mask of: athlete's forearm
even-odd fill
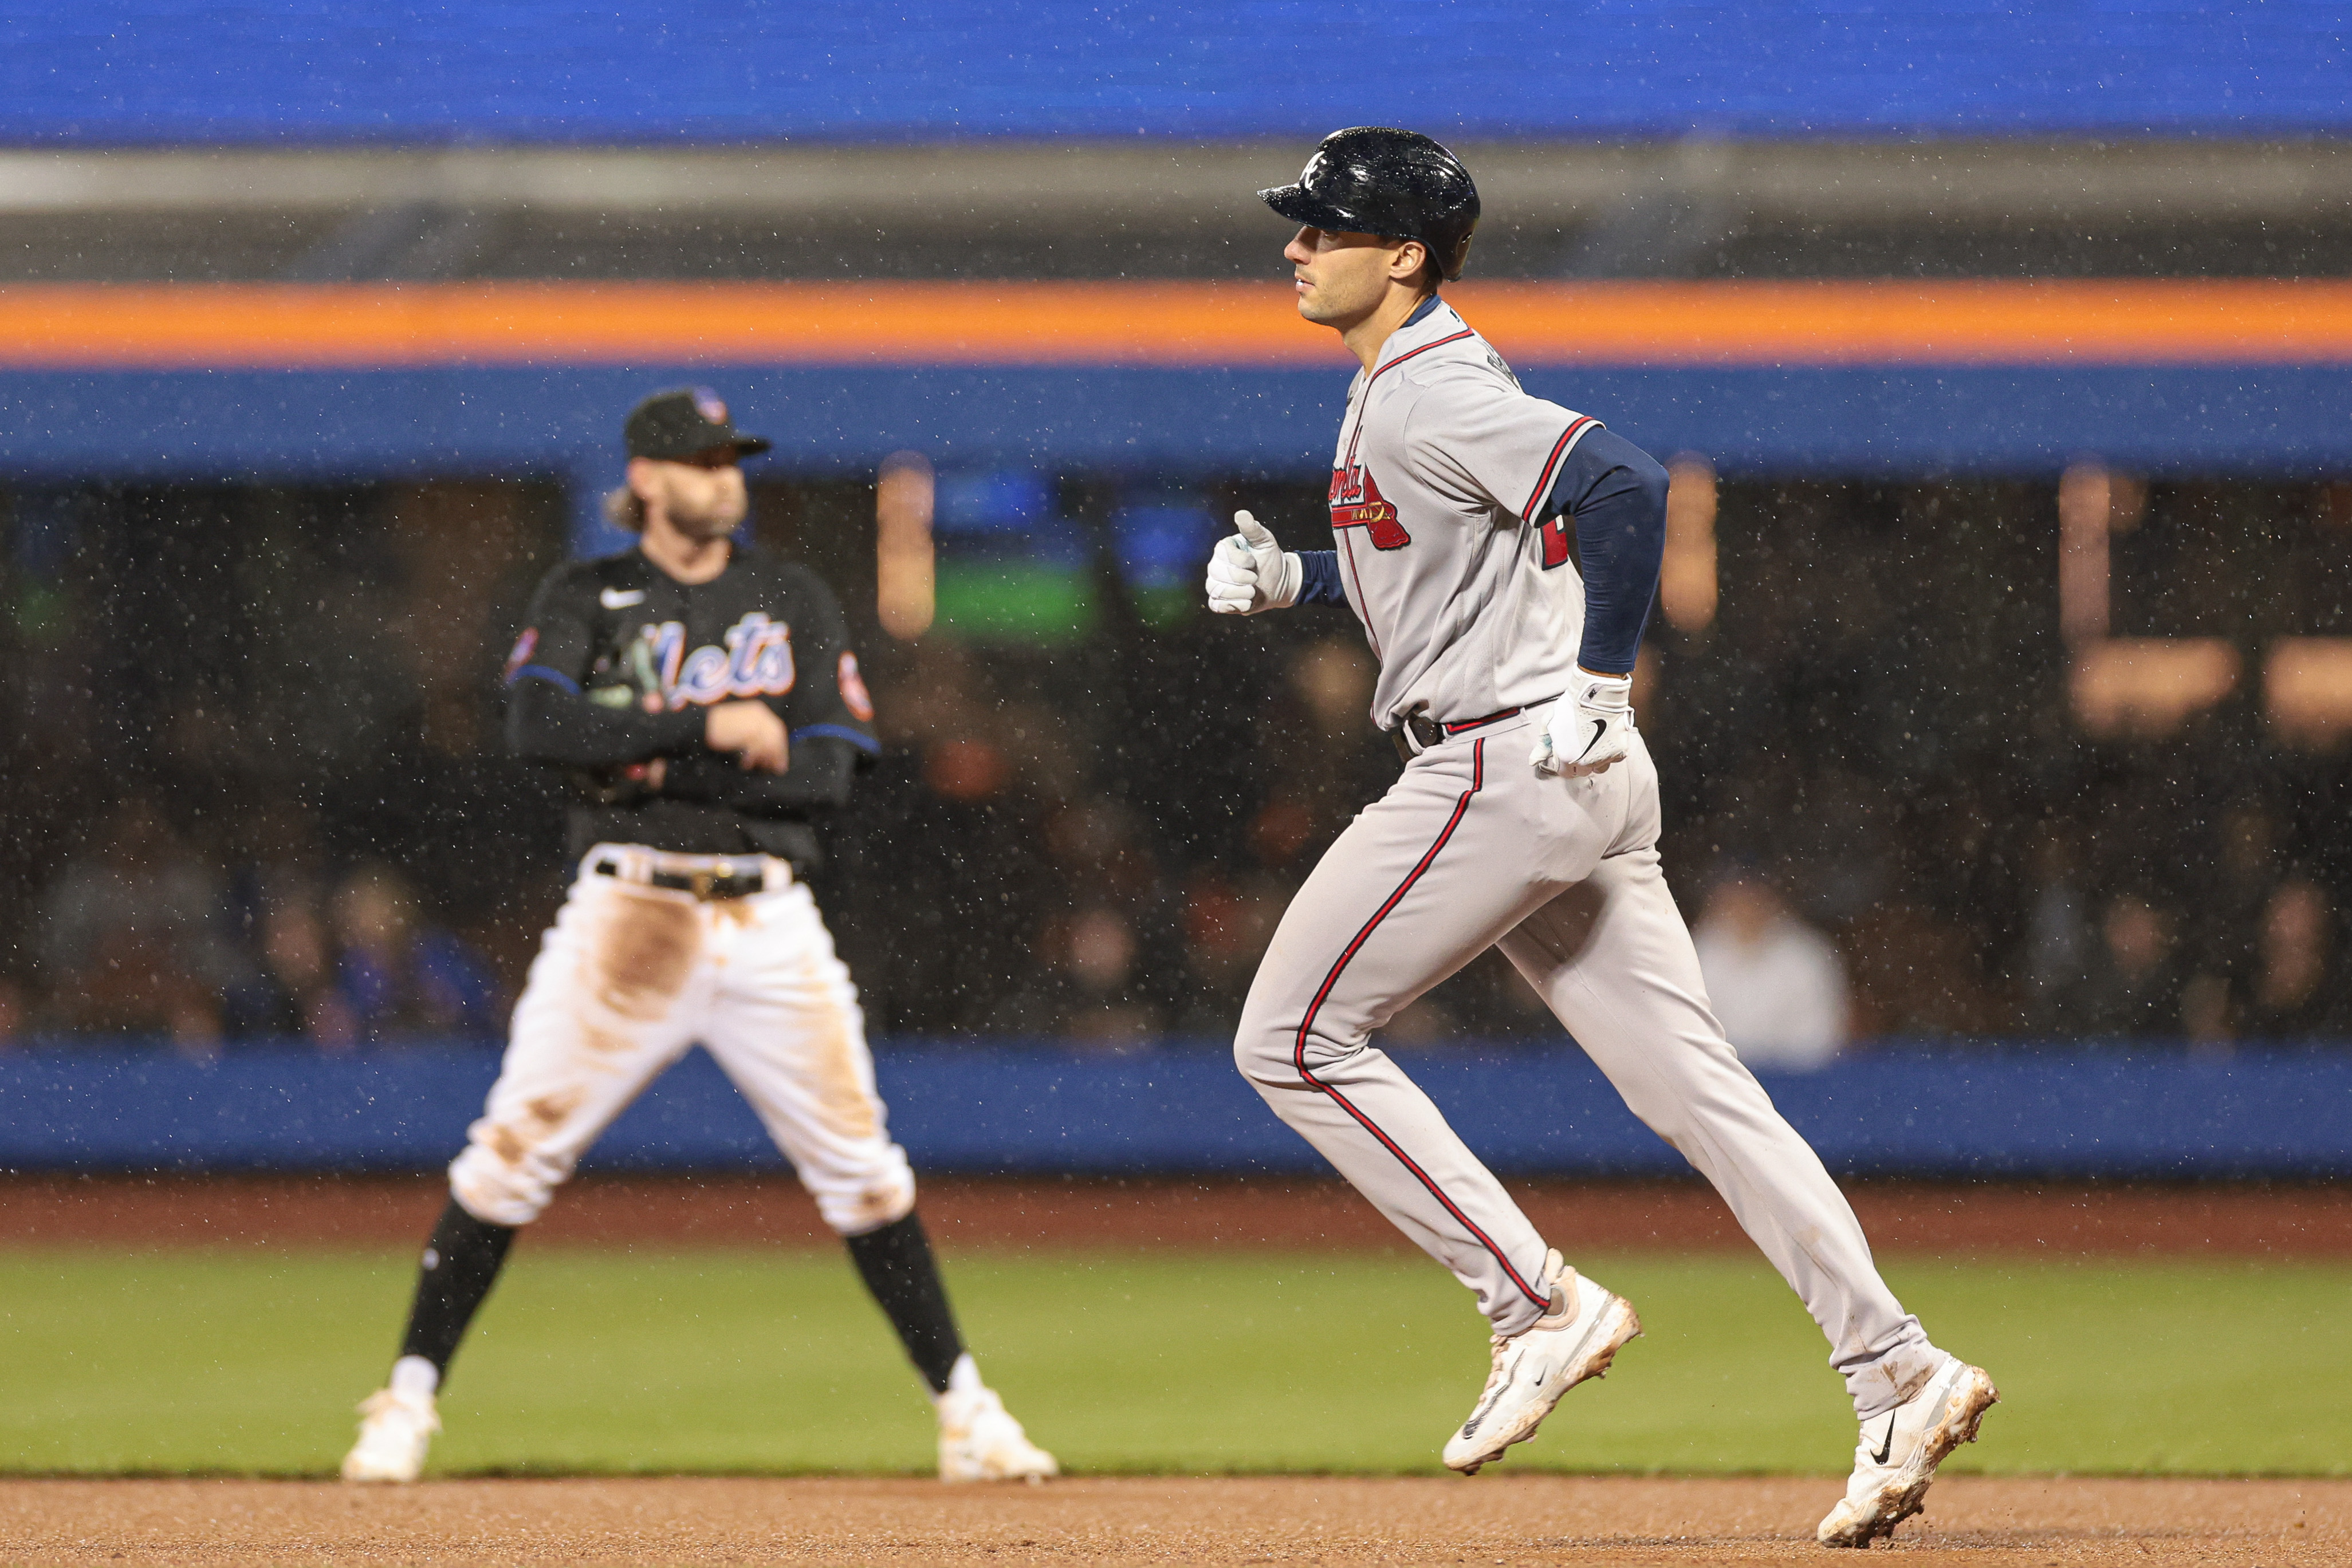
[[[1336,550],[1296,551],[1301,566],[1301,584],[1296,604],[1320,603],[1345,604],[1346,599]]]
[[[700,750],[706,716],[698,707],[658,715],[604,706],[538,675],[525,675],[509,688],[506,727],[511,751],[529,760],[558,766],[593,768],[623,765],[661,757],[680,757]]]
[[[671,798],[709,800],[757,815],[842,806],[849,800],[859,751],[850,741],[802,729],[793,733],[790,766],[782,774],[743,770],[731,758],[707,755],[684,758],[673,764],[661,793]]]
[[[1603,428],[1589,432],[1566,460],[1551,496],[1552,510],[1573,517],[1585,600],[1585,616],[1578,664],[1591,673],[1621,675],[1631,673],[1658,584],[1664,544],[1668,477],[1664,467],[1636,446]]]

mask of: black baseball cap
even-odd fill
[[[734,427],[726,403],[709,387],[691,386],[657,392],[639,402],[627,416],[624,433],[628,456],[677,462],[716,448],[731,446],[740,458],[771,451],[772,443],[766,438],[744,434]]]

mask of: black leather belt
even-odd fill
[[[1439,722],[1418,714],[1408,716],[1405,721],[1388,732],[1401,758],[1408,763],[1416,756],[1446,739],[1508,718],[1538,703],[1510,707],[1481,717],[1457,722]]]
[[[764,873],[685,873],[654,871],[642,879],[629,878],[657,888],[687,892],[700,900],[732,899],[763,893],[767,882]],[[593,869],[596,874],[615,877],[623,875],[619,864],[608,860],[596,862]]]

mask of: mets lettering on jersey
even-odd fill
[[[659,671],[663,701],[670,710],[740,698],[785,695],[797,682],[789,627],[756,612],[746,615],[722,634],[723,647],[709,645],[686,652],[687,630],[683,622],[672,621],[645,627],[641,634],[651,646],[656,668]]]
[[[1597,422],[1523,392],[1502,360],[1444,301],[1435,300],[1388,340],[1381,364],[1353,382],[1331,469],[1330,514],[1343,588],[1381,665],[1370,716],[1384,729],[1416,713],[1443,722],[1472,718],[1554,697],[1570,686],[1583,620],[1582,584],[1573,570],[1568,531],[1549,507],[1551,487],[1569,454]]]

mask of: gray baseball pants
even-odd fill
[[[1711,1011],[1690,936],[1660,872],[1657,771],[1638,737],[1627,760],[1590,779],[1541,778],[1527,758],[1547,706],[1438,745],[1412,759],[1392,789],[1357,816],[1310,875],[1282,919],[1245,1002],[1235,1044],[1236,1063],[1273,1109],[1405,1233],[1472,1290],[1498,1334],[1523,1332],[1547,1307],[1536,1290],[1548,1243],[1423,1092],[1368,1037],[1408,1004],[1489,947],[1498,945],[1643,1122],[1703,1173],[1819,1323],[1862,1417],[1891,1409],[1928,1377],[1944,1358],[1881,1280],[1856,1218],[1814,1152],[1783,1119],[1731,1048]]]

